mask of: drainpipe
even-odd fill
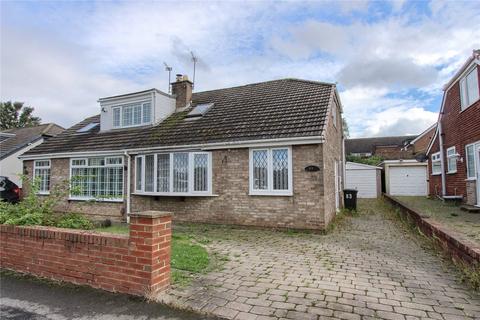
[[[124,153],[127,159],[127,181],[126,200],[126,213],[127,223],[131,222],[130,221],[131,205],[130,193],[131,185],[130,187],[131,181],[131,158],[130,154],[126,151]]]
[[[440,114],[438,126],[439,132],[438,131],[439,137],[439,143],[440,155],[441,171],[442,191],[442,197],[446,196],[446,181],[445,172],[444,153],[444,149],[442,132],[441,115],[442,114]]]

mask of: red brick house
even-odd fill
[[[472,55],[450,81],[444,86],[444,93],[435,135],[427,151],[428,157],[430,195],[440,197],[444,199],[461,199],[468,204],[480,206],[480,92],[479,80],[480,76],[480,50],[475,50]]]
[[[37,166],[48,168],[49,183],[42,192],[47,194],[55,186],[67,180],[80,190],[80,194],[70,194],[56,210],[65,212],[69,211],[85,213],[96,219],[126,220],[128,213],[149,210],[164,210],[172,212],[176,221],[247,225],[284,228],[321,229],[328,225],[342,205],[344,151],[343,150],[342,108],[335,84],[295,79],[285,79],[202,92],[192,92],[192,84],[186,76],[178,75],[176,82],[172,83],[172,95],[155,89],[99,99],[99,114],[82,121],[46,143],[34,148],[23,155],[25,173],[33,177]]]

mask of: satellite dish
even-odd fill
[[[424,153],[420,153],[416,155],[415,156],[415,160],[418,162],[424,162],[428,160],[428,156]]]

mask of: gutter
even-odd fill
[[[26,160],[55,158],[65,158],[86,156],[93,155],[124,155],[125,152],[137,154],[138,153],[162,150],[192,150],[190,149],[210,150],[236,148],[244,148],[266,146],[295,145],[324,143],[325,141],[323,136],[310,136],[308,137],[300,137],[276,139],[266,139],[241,141],[225,142],[201,144],[152,147],[142,148],[120,149],[114,150],[88,151],[76,152],[70,152],[56,153],[24,155],[19,156],[20,159]]]

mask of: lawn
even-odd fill
[[[463,211],[453,203],[448,202],[444,202],[438,199],[431,199],[424,197],[397,196],[396,198],[422,213],[422,214],[462,235],[468,239],[480,245],[480,214],[470,213]]]
[[[187,285],[197,275],[214,269],[219,266],[219,262],[223,259],[215,254],[210,254],[204,246],[206,242],[204,238],[194,234],[190,234],[187,230],[181,231],[174,230],[172,237],[172,254],[171,258],[172,282],[177,285],[182,286]],[[99,228],[94,229],[95,231],[104,232],[108,232],[116,234],[128,234],[129,230],[128,225],[124,224],[120,225],[113,225],[109,227]]]

